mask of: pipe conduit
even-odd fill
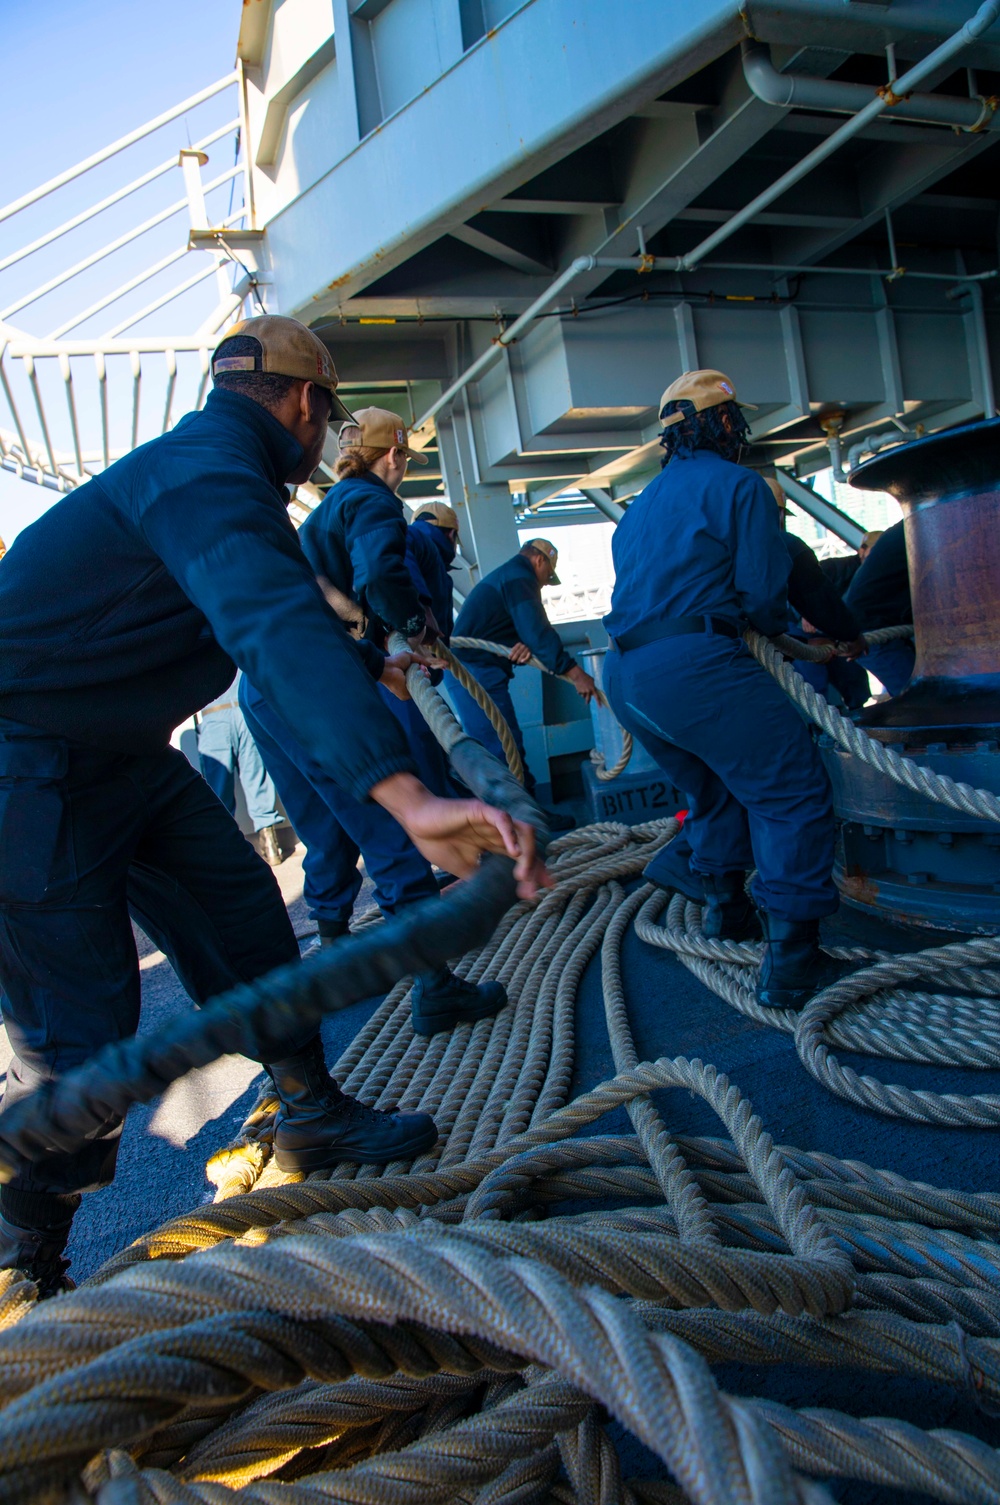
[[[417,434],[472,381],[479,377],[520,334],[584,273],[598,268],[644,272],[663,270],[681,272],[696,269],[708,255],[834,153],[889,107],[901,117],[900,104],[912,95],[915,86],[959,54],[993,25],[1000,16],[1000,0],[984,0],[972,18],[903,75],[881,90],[814,80],[800,80],[772,69],[768,55],[766,65],[782,90],[820,83],[838,90],[860,88],[862,107],[809,153],[690,251],[678,256],[643,255],[640,259],[585,254],[574,259],[493,343],[459,376],[413,424],[410,433]],[[960,129],[984,130],[996,106],[988,101],[970,102],[981,116]],[[791,101],[759,95],[766,103],[787,103]],[[944,101],[949,105],[968,105],[967,100]],[[925,102],[939,96],[921,96]],[[955,277],[956,282],[970,279]]]
[[[894,89],[891,98],[873,86],[780,72],[773,66],[767,44],[748,40],[741,45],[744,77],[753,94],[765,104],[783,108],[791,107],[854,115],[880,97],[886,98],[892,118],[947,127],[971,133],[1000,130],[997,106],[1000,101],[994,96],[965,98],[932,94],[909,93],[905,98],[898,98]]]

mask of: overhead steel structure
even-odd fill
[[[757,456],[805,477],[851,451],[995,412],[996,186],[1000,38],[995,6],[796,0],[750,6],[572,0],[321,3],[250,1],[241,28],[257,212],[266,227],[272,303],[323,330],[348,381],[369,394],[395,392],[438,455],[449,496],[468,505],[478,559],[494,563],[515,538],[511,492],[529,510],[572,488],[608,515],[658,466],[656,396],[684,366],[721,365],[759,410],[753,419]],[[414,492],[441,484],[433,473],[408,483]]]
[[[375,402],[405,412],[433,463],[403,484],[405,498],[448,493],[481,570],[492,567],[517,547],[517,522],[613,518],[659,466],[657,395],[684,367],[721,366],[753,404],[754,463],[774,464],[792,498],[853,544],[860,531],[801,483],[830,463],[841,478],[868,452],[996,411],[1000,112],[1000,4],[955,0],[699,0],[523,0],[245,0],[235,73],[0,212],[0,225],[30,221],[26,243],[0,249],[0,463],[59,489],[79,482],[204,398],[209,349],[231,318],[265,308],[302,317],[330,343],[349,405]],[[76,178],[186,122],[195,142],[49,228],[37,218]],[[53,269],[50,246],[178,166],[184,193],[65,267]],[[66,309],[50,328],[42,314],[125,244],[143,246],[160,225],[179,225],[177,244],[101,296]],[[524,711],[531,761],[587,745],[590,722],[554,731],[576,708],[544,704],[537,685]],[[229,118],[198,127],[208,97],[231,102]],[[162,280],[186,256],[196,269],[178,285]],[[184,312],[202,286],[209,297],[195,320]],[[217,156],[238,127],[237,153]]]

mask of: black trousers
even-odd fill
[[[146,756],[116,755],[54,737],[0,717],[0,977],[3,1017],[13,1052],[2,1107],[82,1063],[104,1045],[134,1035],[139,1021],[140,974],[129,914],[167,955],[189,996],[199,1005],[216,994],[298,958],[298,947],[274,875],[246,841],[218,798],[180,752],[172,748]],[[113,1180],[121,1122],[116,1119],[72,1155],[48,1155],[13,1182],[23,1190],[62,1192],[95,1189]]]

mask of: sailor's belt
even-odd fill
[[[736,639],[740,637],[740,631],[736,624],[728,619],[709,615],[694,615],[644,623],[616,637],[609,635],[612,647],[622,654],[657,641],[678,636],[707,634]]]

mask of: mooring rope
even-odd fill
[[[498,736],[509,769],[520,782],[524,784],[524,769],[520,753],[507,721],[495,703],[462,661],[443,642],[437,642],[432,649],[434,655],[443,659],[452,674],[487,716]],[[458,639],[459,644],[467,646],[470,640]]]
[[[614,780],[625,770],[632,756],[634,743],[631,733],[621,727],[622,741],[622,751],[614,764],[608,769],[603,753],[596,747],[588,754],[597,778],[603,782]],[[491,653],[510,660],[512,650],[504,645],[483,639],[463,636],[451,638],[452,647],[471,649]],[[567,676],[554,675],[533,653],[528,661],[530,666],[559,679]],[[599,704],[610,711],[610,707],[605,694],[599,687],[595,687]],[[455,655],[449,654],[449,667],[456,672],[451,662]],[[485,691],[475,682],[479,691],[485,695]],[[492,713],[488,711],[495,728],[497,724],[493,719]],[[497,717],[501,713],[494,707]],[[466,681],[462,679],[462,683],[468,688]]]
[[[622,981],[621,947],[630,929],[670,951],[750,1018],[793,1033],[806,1067],[837,1091],[832,1049],[986,1067],[1000,1064],[1000,941],[967,942],[899,958],[849,947],[833,953],[862,968],[818,996],[801,1016],[761,1009],[751,994],[757,947],[702,938],[698,907],[633,884],[648,861],[680,828],[674,820],[629,827],[606,822],[568,835],[548,848],[555,887],[538,900],[491,911],[470,943],[477,890],[452,941],[462,976],[501,978],[511,1003],[495,1018],[426,1039],[411,1031],[408,980],[398,981],[333,1069],[364,1102],[433,1112],[440,1141],[413,1164],[340,1168],[299,1182],[283,1179],[270,1156],[271,1103],[261,1101],[219,1170],[220,1199],[151,1231],[74,1292],[34,1307],[30,1283],[10,1272],[0,1283],[0,1502],[90,1497],[101,1505],[314,1505],[335,1500],[367,1505],[482,1504],[678,1505],[819,1505],[831,1498],[810,1476],[863,1481],[962,1505],[1000,1500],[1000,1452],[967,1433],[726,1395],[709,1366],[730,1361],[928,1379],[992,1417],[1000,1407],[1000,1196],[941,1189],[829,1155],[777,1146],[736,1086],[700,1060],[639,1061]],[[321,963],[288,970],[266,995],[281,1007],[321,1008],[443,944],[438,931],[419,948],[390,921],[330,949]],[[614,1078],[571,1099],[578,985],[598,948]],[[721,1121],[724,1139],[676,1137],[650,1093],[672,1087],[701,1095]],[[409,672],[412,693],[456,763],[471,756],[468,740],[418,669]],[[608,1417],[640,1439],[677,1483],[622,1477]],[[994,1123],[988,1099],[911,1092],[925,1121]],[[497,764],[481,779],[522,815],[532,809],[523,790]],[[601,1134],[600,1118],[625,1105],[633,1133]],[[246,1041],[259,1025],[225,1026],[221,1039]],[[913,1106],[888,1087],[891,1112]],[[231,995],[219,1020],[240,1013]],[[451,928],[451,900],[436,907]]]
[[[786,639],[779,640],[782,648],[777,648],[767,639],[750,629],[745,634],[748,645],[758,660],[778,682],[796,705],[841,747],[870,766],[920,795],[948,805],[964,814],[1000,822],[1000,798],[990,790],[978,789],[927,768],[910,758],[901,755],[893,748],[870,737],[814,690],[781,656]],[[886,629],[887,634],[900,635],[898,629]]]

